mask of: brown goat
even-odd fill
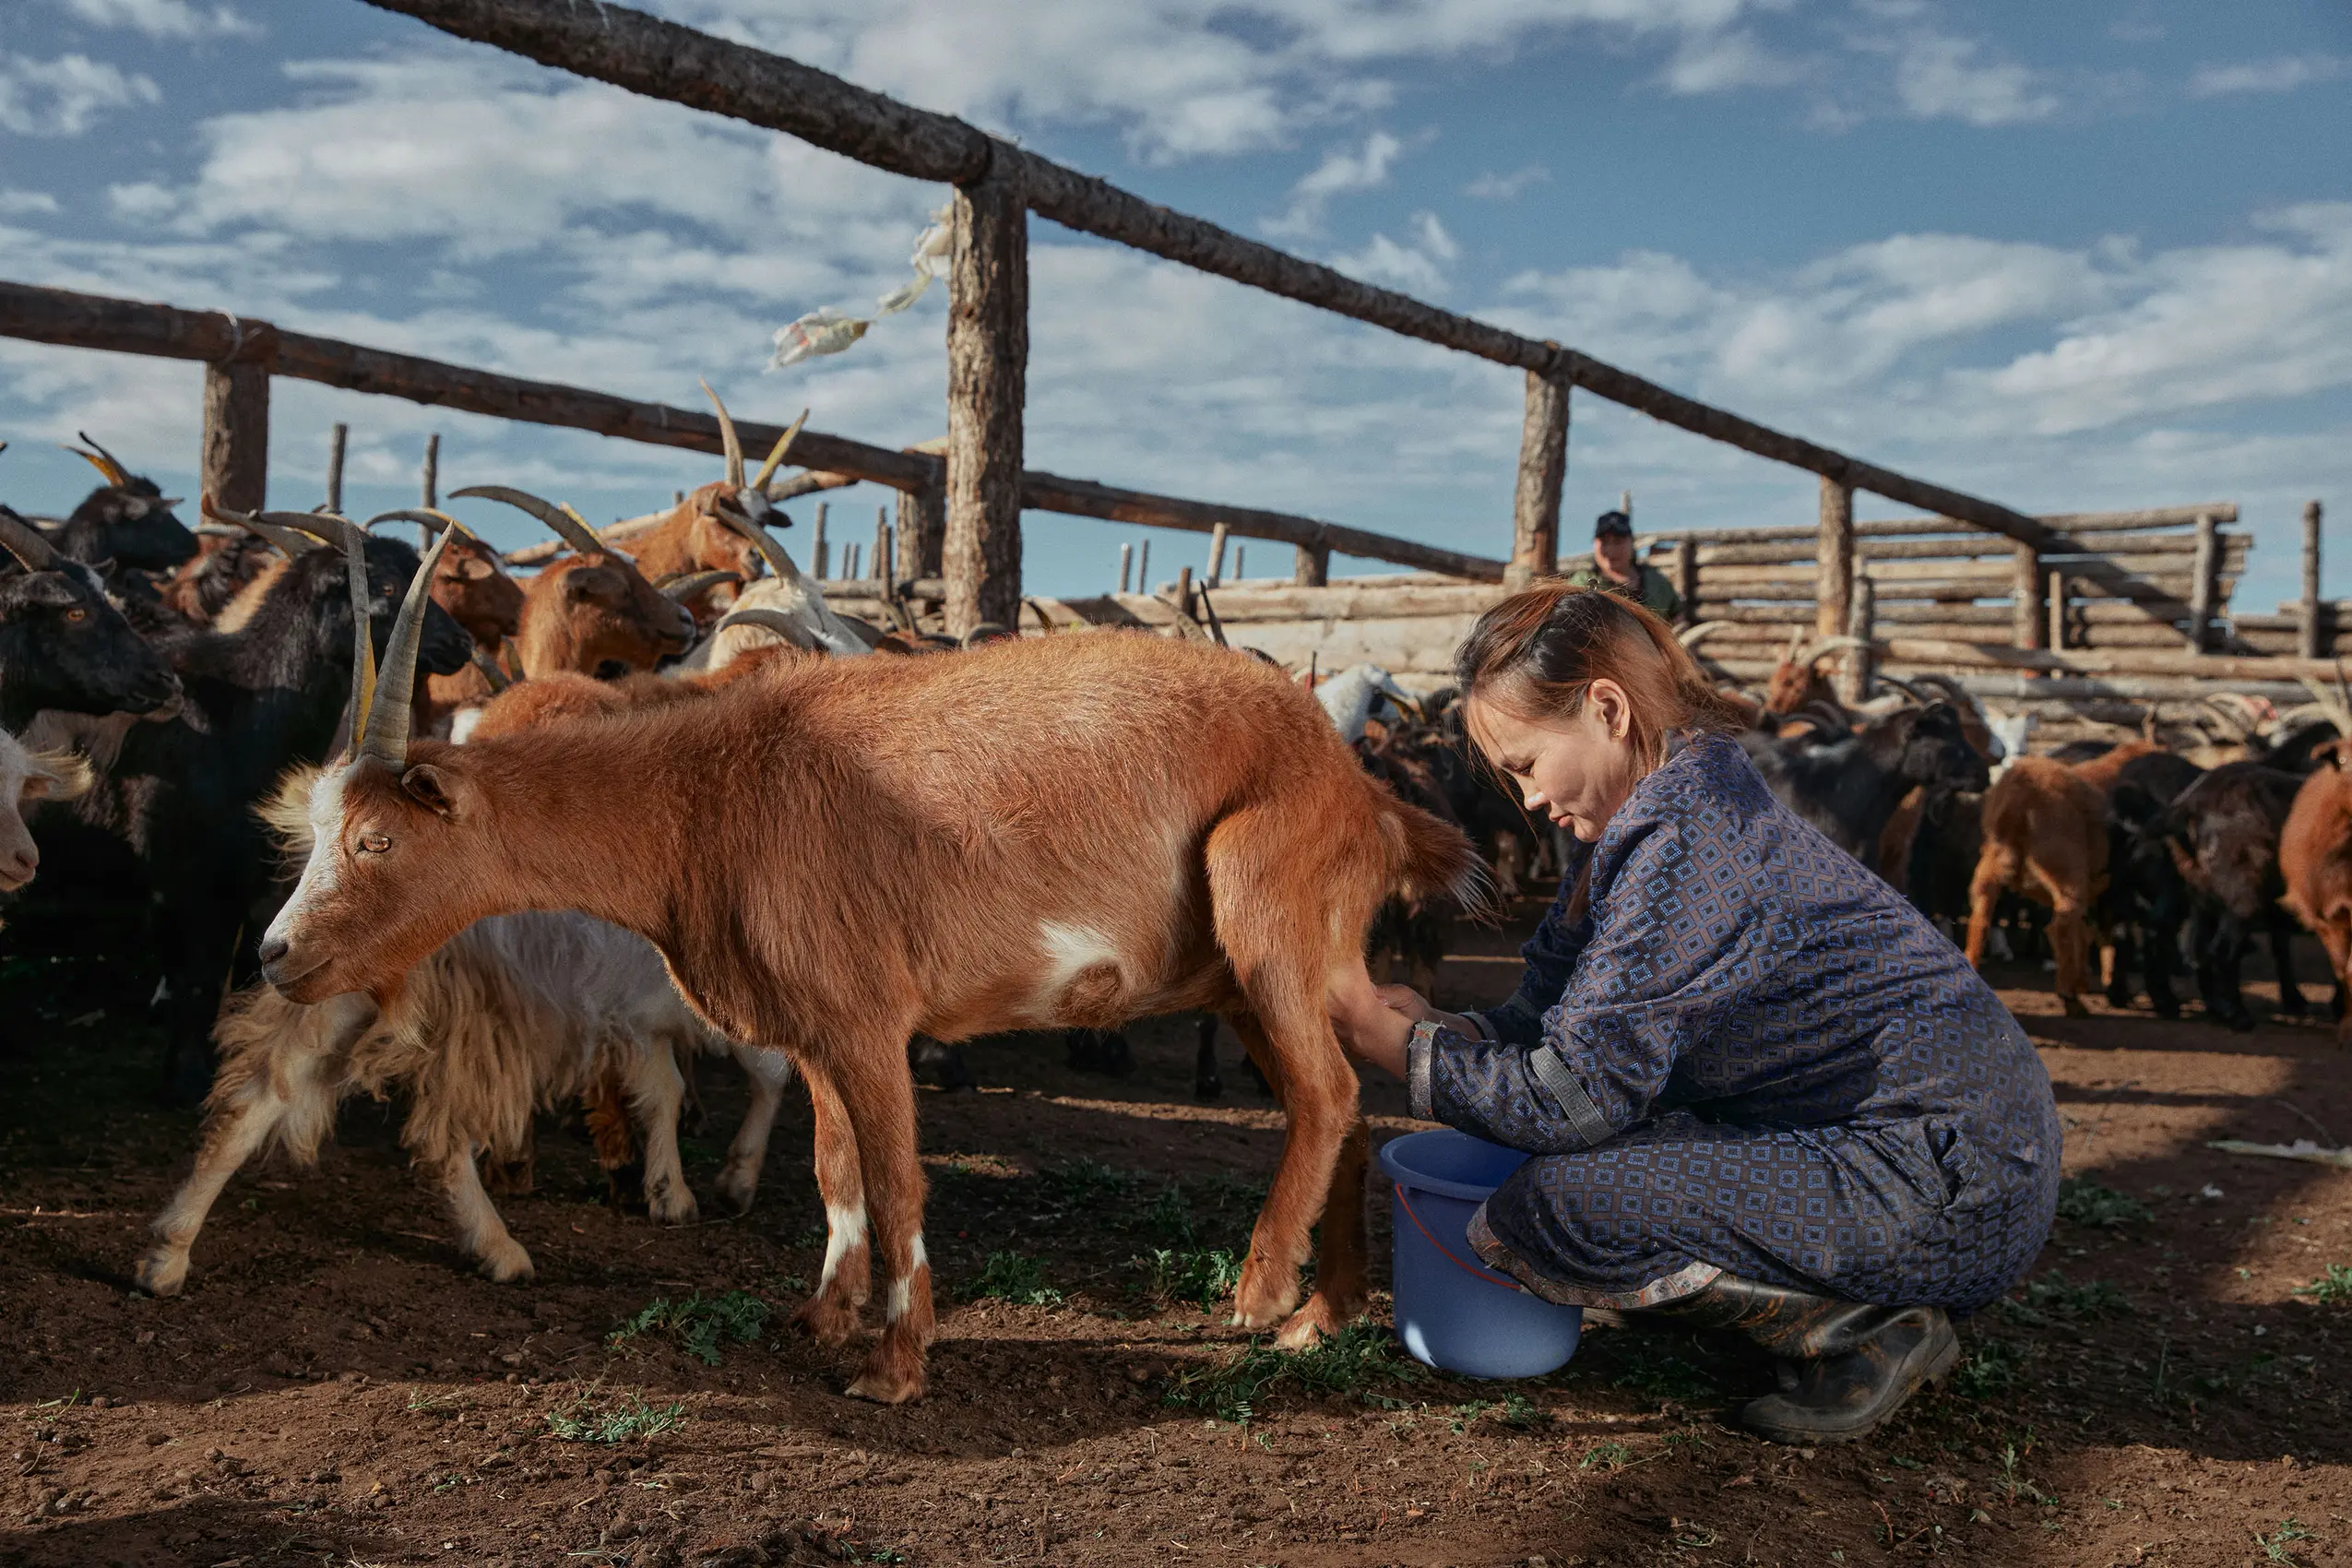
[[[2282,903],[2322,942],[2334,977],[2337,1044],[2352,1046],[2352,731],[2314,749],[2319,765],[2299,788],[2279,838],[2279,864],[2286,889]]]
[[[1225,1014],[1282,1100],[1289,1133],[1235,1294],[1235,1322],[1303,1347],[1364,1307],[1366,1131],[1328,1008],[1335,992],[1370,1006],[1361,944],[1374,909],[1392,891],[1479,893],[1475,854],[1459,833],[1401,803],[1364,773],[1317,703],[1275,668],[1204,645],[1109,634],[1002,642],[958,658],[780,660],[703,700],[561,724],[462,747],[407,739],[405,712],[414,639],[389,651],[351,759],[314,792],[315,853],[260,946],[265,974],[290,999],[395,991],[410,968],[467,923],[506,910],[571,909],[643,934],[660,950],[682,993],[721,1033],[780,1045],[807,1079],[817,1115],[817,1170],[832,1226],[826,1275],[800,1319],[827,1343],[847,1341],[866,1273],[866,1231],[889,1281],[887,1324],[849,1392],[889,1403],[921,1396],[933,1325],[907,1039],[919,1032],[947,1042],[1007,1028],[1115,1028],[1134,1017],[1203,1007]],[[1315,1296],[1300,1308],[1298,1271],[1323,1220]]]
[[[1791,639],[1767,682],[1764,706],[1767,715],[1791,715],[1815,702],[1841,713],[1844,709],[1823,663],[1839,653],[1860,647],[1857,639],[1842,636],[1821,639],[1809,646],[1802,645],[1798,633]]]
[[[2052,909],[2050,937],[2057,962],[2055,990],[2068,1016],[2088,1016],[2082,998],[2089,969],[2089,909],[2105,886],[2108,872],[2107,796],[2123,762],[2156,748],[2134,742],[2090,763],[2073,767],[2046,757],[2018,757],[1982,798],[1981,846],[1970,888],[1966,955],[1971,964],[1981,966],[1995,904],[2002,890],[2013,891]]]
[[[753,544],[720,517],[720,507],[733,503],[737,489],[722,481],[708,483],[689,493],[659,526],[628,540],[640,570],[654,580],[703,571],[728,571],[747,581],[757,575],[760,561]],[[708,626],[733,603],[734,588],[715,582],[685,601],[699,624]]]

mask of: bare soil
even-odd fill
[[[2066,1118],[2068,1170],[2135,1205],[2083,1195],[2015,1300],[1964,1324],[1965,1370],[1868,1442],[1814,1451],[1772,1448],[1737,1429],[1737,1404],[1769,1385],[1769,1368],[1735,1345],[1600,1322],[1561,1373],[1508,1385],[1419,1373],[1373,1329],[1289,1372],[1185,1296],[1215,1284],[1213,1250],[1241,1251],[1280,1126],[1224,1040],[1225,1098],[1194,1102],[1189,1019],[1138,1029],[1130,1077],[1076,1075],[1050,1039],[984,1041],[968,1053],[981,1087],[921,1097],[942,1329],[923,1403],[885,1409],[842,1396],[854,1355],[818,1348],[784,1326],[823,1255],[804,1102],[788,1108],[754,1213],[665,1230],[613,1207],[576,1125],[542,1121],[536,1192],[498,1201],[540,1268],[537,1284],[504,1288],[471,1276],[396,1144],[398,1107],[355,1103],[319,1170],[253,1169],[232,1183],[198,1243],[183,1299],[144,1299],[128,1283],[148,1222],[187,1167],[195,1114],[153,1108],[154,1038],[98,968],[18,957],[0,980],[0,1564],[987,1562],[1321,1564],[1978,1562],[2098,1565],[2352,1562],[2352,1429],[2346,1413],[2352,1302],[2294,1293],[2352,1258],[2352,1172],[2214,1151],[2213,1138],[2338,1143],[2352,1131],[2352,1071],[2322,1024],[2273,1018],[2274,986],[2251,981],[2256,1034],[2132,1013],[2065,1020],[2032,968],[1996,977],[2045,1054]],[[1461,1005],[1507,992],[1531,903],[1510,932],[1462,932],[1441,996]],[[613,1332],[651,1304],[724,1298],[751,1335]],[[716,1065],[702,1079],[709,1123],[687,1146],[704,1197],[742,1096]],[[1367,1085],[1378,1138],[1409,1129],[1399,1089]],[[1376,1253],[1386,1257],[1386,1205],[1374,1204]]]

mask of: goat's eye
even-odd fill
[[[65,614],[65,620],[70,624],[78,624],[87,620],[88,612],[86,609],[77,607],[70,609]]]
[[[387,835],[372,831],[362,834],[359,842],[363,852],[381,853],[387,851],[392,844]]]

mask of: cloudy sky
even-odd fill
[[[1574,346],[1753,417],[2030,511],[2237,499],[2261,542],[2242,600],[2264,609],[2296,591],[2296,515],[2308,495],[2333,504],[2331,595],[2352,593],[2352,7],[2329,0],[2227,7],[2156,0],[2065,6],[1891,0],[663,0],[650,7],[978,123],[1147,196],[1445,304]],[[264,316],[313,332],[683,404],[706,374],[742,410],[897,445],[944,429],[943,290],[838,358],[765,373],[773,329],[818,306],[860,310],[906,279],[909,248],[944,194],[742,126],[547,72],[349,0],[8,0],[0,6],[0,277]],[[1507,551],[1519,377],[1035,222],[1028,461],[1065,474],[1314,514],[1491,554]],[[315,504],[331,422],[353,426],[352,504],[405,503],[425,432],[443,432],[445,484],[499,479],[568,498],[595,517],[632,514],[715,473],[710,459],[278,383],[271,500]],[[199,374],[190,365],[0,343],[0,496],[32,512],[69,505],[88,473],[49,445],[84,428],[177,492],[194,483]],[[1570,527],[1629,488],[1645,524],[1810,522],[1813,481],[1577,396],[1568,484]],[[1101,588],[1134,529],[1032,517],[1028,581],[1040,592]],[[1158,535],[1154,576],[1203,554],[1196,537]],[[833,497],[836,534],[885,497],[865,487]],[[520,543],[531,525],[490,514],[493,538]],[[1289,569],[1261,544],[1252,573]]]

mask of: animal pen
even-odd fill
[[[2352,606],[2320,598],[2321,503],[2302,511],[2302,597],[2269,616],[2230,612],[2251,543],[2231,502],[2042,517],[1883,468],[1693,399],[1561,344],[1526,338],[1369,284],[1136,196],[946,116],[914,108],[787,59],[623,8],[529,0],[370,0],[448,32],[640,93],[782,132],[882,170],[954,187],[946,436],[901,451],[808,429],[793,451],[808,472],[776,488],[778,498],[870,481],[897,492],[897,523],[882,523],[861,576],[828,583],[827,595],[851,612],[921,614],[957,636],[984,624],[1031,631],[1115,625],[1237,639],[1293,665],[1373,662],[1429,683],[1479,611],[1562,563],[1560,510],[1574,388],[1820,478],[1819,521],[1808,526],[1683,529],[1642,535],[1650,560],[1677,582],[1699,650],[1728,679],[1760,679],[1785,648],[1847,636],[1840,687],[1859,695],[1871,672],[1952,674],[1992,710],[2031,711],[2047,722],[2139,722],[2154,706],[2236,693],[2297,702],[2302,679],[2331,676]],[[1028,469],[1024,465],[1028,217],[1033,214],[1185,266],[1523,372],[1526,399],[1508,559],[1492,558],[1289,514],[1161,495]],[[271,380],[280,375],[493,416],[716,454],[723,448],[713,416],[310,336],[238,315],[0,282],[0,334],[54,344],[204,363],[201,488],[224,506],[255,511],[264,505]],[[1026,509],[1212,534],[1206,578],[1062,600],[1022,593],[1020,515]],[[1222,580],[1228,538],[1291,545],[1290,582]],[[1413,569],[1408,574],[1331,581],[1334,552]],[[1927,517],[1856,522],[1858,492],[1921,509]],[[780,427],[743,422],[747,441],[772,443]],[[543,546],[515,553],[520,564],[553,552]]]

